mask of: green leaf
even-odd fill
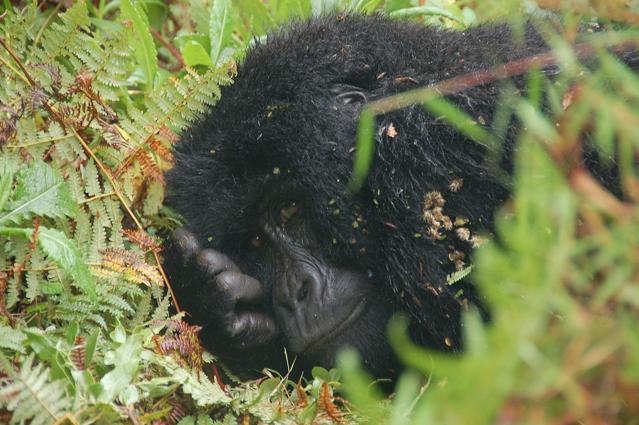
[[[44,162],[34,160],[28,167],[24,168],[17,173],[17,183],[12,202],[9,203],[8,210],[0,216],[0,223],[9,222],[17,222],[22,219],[27,219],[34,215],[46,216],[54,218],[66,216],[73,216],[77,211],[77,205],[73,199],[59,172]],[[5,197],[4,185],[11,185],[5,181],[4,176],[0,182],[0,200]]]
[[[11,191],[14,174],[6,165],[3,168],[2,176],[0,178],[0,211],[2,211],[11,194]]]
[[[389,13],[390,18],[401,19],[405,19],[413,17],[426,16],[441,16],[452,20],[461,23],[463,23],[459,16],[456,15],[443,8],[435,6],[419,6],[415,7],[407,8],[397,10]]]
[[[125,0],[120,0],[120,7],[123,18],[131,20],[133,31],[135,33],[136,39],[133,45],[137,61],[141,65],[146,77],[146,84],[147,90],[151,90],[154,86],[154,82],[158,69],[157,52],[150,29],[149,23],[146,14],[137,1]]]
[[[325,382],[330,382],[331,380],[330,374],[329,374],[328,370],[322,367],[318,366],[312,368],[311,374],[313,378],[320,379]]]
[[[350,192],[357,192],[362,186],[368,174],[369,169],[372,164],[375,150],[374,128],[375,118],[375,114],[370,108],[366,107],[361,111],[358,129],[355,155],[354,160],[353,171],[349,185]]]
[[[358,0],[354,8],[357,11],[365,14],[369,14],[374,13],[381,3],[381,0]]]
[[[95,282],[77,247],[67,238],[65,234],[57,230],[40,226],[38,233],[38,246],[63,270],[71,275],[74,285],[88,295],[92,301],[97,301]],[[22,228],[0,227],[0,234],[23,237],[28,239],[32,237],[34,230],[30,229]]]
[[[183,392],[190,395],[197,406],[203,407],[217,405],[222,405],[230,403],[231,399],[226,395],[217,382],[212,382],[205,374],[180,366],[172,357],[163,357],[157,359],[159,364],[163,366],[174,381],[182,385]]]
[[[140,355],[142,351],[142,342],[139,336],[135,335],[130,335],[122,345],[115,350],[107,352],[104,359],[105,363],[116,366],[112,370],[104,375],[100,381],[103,390],[99,398],[101,402],[107,403],[113,401],[119,394],[127,389],[134,378],[141,360]]]
[[[182,49],[184,45],[191,41],[194,41],[203,46],[208,53],[210,50],[210,42],[208,34],[186,33],[188,34],[183,34],[176,36],[173,40],[173,42],[178,49]]]
[[[98,328],[87,338],[85,346],[85,365],[89,366],[93,359],[99,335],[100,335],[100,329]]]
[[[60,353],[55,343],[48,338],[46,333],[36,328],[32,328],[25,331],[29,347],[37,354],[38,358],[47,363],[51,366],[51,379],[61,379],[65,378],[72,382],[74,381],[67,365],[62,358]]]
[[[96,285],[87,265],[84,261],[79,250],[72,241],[67,238],[65,234],[60,231],[53,229],[49,229],[41,226],[39,229],[38,243],[41,248],[49,257],[55,261],[58,266],[71,275],[74,285],[88,295],[93,301],[97,301],[96,289]]]
[[[203,65],[209,67],[213,66],[211,59],[202,45],[196,41],[190,40],[185,43],[181,50],[182,55],[185,62],[187,66],[193,67],[197,65]]]
[[[231,5],[229,0],[215,0],[211,7],[210,30],[211,53],[210,56],[211,61],[215,64],[219,63],[221,59],[223,48],[229,43],[232,31],[232,21],[229,15]]]
[[[449,100],[439,97],[432,97],[424,103],[425,108],[429,110],[433,115],[440,116],[445,121],[457,128],[461,133],[478,143],[496,148],[498,145],[493,139],[492,135],[486,130],[472,117]]]
[[[78,322],[71,322],[73,323],[69,324],[65,332],[65,334],[66,340],[69,345],[73,346],[76,337],[78,333],[79,327],[79,326]]]

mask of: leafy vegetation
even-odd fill
[[[379,11],[393,17],[459,29],[495,16],[495,10],[521,24],[524,7],[517,1],[329,0],[325,1],[191,0],[164,2],[149,0],[4,4],[0,24],[0,383],[0,423],[102,424],[323,423],[343,422],[480,424],[485,423],[639,423],[639,333],[635,324],[639,312],[636,141],[638,132],[639,78],[603,47],[618,49],[637,39],[637,31],[627,24],[638,21],[632,6],[580,6],[582,15],[564,14],[565,30],[549,39],[563,73],[554,83],[528,65],[528,98],[515,97],[505,82],[502,107],[488,126],[481,126],[426,89],[371,106],[363,115],[354,183],[366,170],[373,118],[391,105],[421,103],[480,142],[499,144],[511,116],[519,117],[527,130],[519,136],[513,198],[500,215],[493,241],[480,249],[472,274],[493,307],[493,322],[486,328],[472,311],[466,317],[468,353],[452,358],[415,347],[407,338],[401,317],[392,321],[389,332],[392,343],[408,367],[390,398],[371,385],[353,352],[344,352],[338,370],[315,369],[307,381],[295,382],[266,370],[263,379],[249,382],[221,382],[218,363],[198,345],[197,331],[172,312],[170,288],[160,265],[161,245],[157,236],[177,226],[179,219],[163,206],[163,173],[171,164],[170,148],[185,127],[219,99],[219,86],[231,83],[237,60],[249,45],[272,29],[291,20],[333,10]],[[619,155],[621,194],[609,194],[571,155],[580,151],[585,129],[604,158]],[[572,48],[577,26],[593,13],[603,22],[614,21],[617,32],[583,34],[580,41],[594,47],[587,55]],[[564,13],[553,1],[543,1],[543,6]],[[549,111],[540,111],[540,99],[548,99]]]

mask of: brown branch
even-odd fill
[[[180,66],[175,71],[185,67],[185,63],[183,58],[179,50],[165,39],[160,32],[155,29],[151,27],[150,31],[157,41],[165,47],[173,56],[178,62]]]
[[[584,167],[579,167],[572,170],[568,176],[568,183],[577,193],[585,197],[600,209],[617,218],[627,218],[633,215],[634,209],[632,205],[623,202],[619,200],[607,190],[597,181],[593,177]]]
[[[534,68],[547,68],[557,64],[557,59],[553,52],[547,52],[492,67],[488,69],[473,72],[449,79],[421,88],[386,97],[369,103],[366,107],[377,115],[387,113],[416,104],[421,104],[433,98],[457,93],[469,89],[511,77],[522,75]],[[596,47],[589,43],[582,43],[574,46],[574,53],[581,59],[593,56],[596,52]],[[617,53],[622,53],[636,50],[636,42],[626,41],[611,45],[612,50]]]
[[[28,83],[31,87],[35,87],[37,85],[35,81],[31,76],[25,67],[22,62],[11,48],[5,41],[4,38],[0,37],[0,45],[6,50],[16,63],[19,67],[28,81]]]

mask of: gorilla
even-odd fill
[[[488,25],[457,32],[392,21],[379,16],[336,15],[320,17],[282,29],[251,48],[239,66],[234,83],[221,89],[221,101],[185,133],[175,148],[175,165],[167,174],[168,204],[185,218],[186,227],[176,230],[165,253],[165,264],[179,301],[194,322],[202,326],[201,342],[239,374],[266,367],[285,369],[284,347],[301,371],[315,365],[331,367],[340,348],[348,345],[358,350],[365,366],[376,377],[393,377],[398,366],[384,334],[388,319],[398,311],[410,317],[409,333],[414,342],[433,349],[452,352],[462,349],[462,312],[473,304],[486,313],[478,294],[468,282],[447,283],[447,275],[469,265],[473,248],[481,242],[481,232],[490,232],[495,210],[507,200],[511,188],[486,161],[490,149],[471,140],[419,105],[377,117],[374,160],[362,188],[354,194],[349,190],[360,110],[369,101],[549,50],[539,33],[528,27],[522,42],[516,42],[508,25]],[[500,83],[490,83],[446,97],[482,125],[489,126],[499,98]],[[514,132],[506,134],[503,163],[508,163]],[[514,79],[514,86],[524,92],[523,78]]]

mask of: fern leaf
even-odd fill
[[[0,347],[4,348],[20,353],[24,353],[24,348],[23,343],[26,339],[26,335],[19,330],[4,325],[0,325]]]
[[[47,264],[43,253],[39,250],[35,250],[30,257],[29,268],[26,274],[26,286],[25,296],[29,302],[33,302],[42,293],[41,288],[41,283],[43,279],[43,268],[45,268]]]
[[[473,268],[473,266],[472,265],[450,274],[447,277],[447,283],[448,285],[452,285],[460,281],[470,274]]]
[[[100,183],[99,174],[97,169],[93,161],[89,161],[84,168],[83,173],[85,184],[85,189],[88,195],[94,196],[102,194],[102,189]]]
[[[35,37],[38,30],[36,26],[37,10],[33,3],[21,9],[13,8],[12,12],[5,15],[0,23],[0,32],[19,57],[24,57],[27,50],[32,45],[32,41]],[[7,104],[7,94],[14,91],[17,87],[12,87],[7,83],[12,80],[8,78],[3,78],[3,83],[0,87],[0,102]],[[13,72],[7,66],[0,66],[0,76],[4,77]],[[11,59],[4,49],[0,54],[3,58],[9,61],[6,63],[11,63]],[[25,86],[24,82],[19,79],[12,79],[24,88]]]
[[[46,425],[55,423],[63,417],[66,409],[71,405],[71,401],[66,395],[63,380],[51,381],[49,370],[42,364],[34,365],[34,355],[30,356],[20,365],[19,370],[15,371],[8,359],[0,353],[0,366],[8,376],[0,385],[0,403],[8,410],[14,412],[10,424],[28,423],[32,425]]]
[[[17,184],[13,200],[9,205],[8,211],[0,214],[0,224],[6,222],[17,222],[21,219],[29,218],[33,215],[53,217],[73,216],[77,211],[77,206],[64,182],[63,178],[55,169],[43,162],[37,161],[32,161],[29,166],[19,171],[17,177]]]
[[[133,107],[129,109],[130,120],[124,120],[122,127],[132,136],[133,146],[124,162],[119,166],[114,175],[118,176],[126,170],[134,161],[145,161],[144,166],[147,171],[162,168],[148,163],[149,160],[153,161],[148,152],[155,152],[150,145],[159,138],[165,139],[169,128],[181,130],[200,116],[208,106],[216,103],[220,95],[219,85],[228,85],[231,81],[229,70],[223,67],[209,70],[204,74],[200,75],[191,71],[183,80],[169,79],[158,89],[151,94],[147,103],[148,109],[143,112]],[[162,146],[158,152],[161,156],[166,151],[166,147]],[[167,142],[172,143],[176,138],[169,137]]]
[[[59,15],[62,23],[53,23],[50,28],[46,30],[42,38],[42,43],[41,47],[35,46],[32,54],[38,62],[46,64],[54,63],[59,56],[70,56],[82,46],[82,40],[80,36],[89,23],[89,19],[87,7],[85,2],[79,1],[65,12]]]

